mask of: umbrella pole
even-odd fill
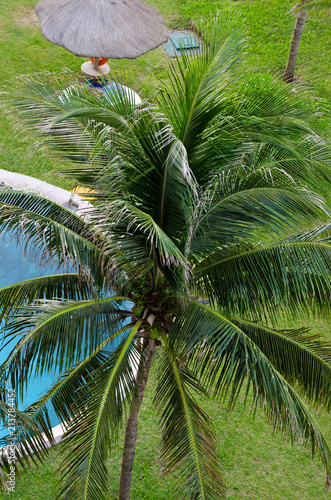
[[[94,60],[93,66],[96,71],[100,70],[99,69],[99,59],[100,59],[99,57],[95,57]]]

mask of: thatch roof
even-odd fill
[[[157,9],[139,0],[42,0],[35,6],[35,11],[40,21],[40,28],[43,35],[46,39],[65,48],[76,55],[86,57],[101,57],[117,59],[126,58],[133,59],[153,49],[166,42],[168,38],[168,33],[164,20]]]

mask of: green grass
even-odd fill
[[[240,11],[245,19],[249,44],[249,61],[256,66],[270,70],[277,74],[282,74],[286,64],[295,19],[292,14],[286,14],[295,4],[297,0],[241,0],[237,1],[229,0],[172,0],[178,10],[183,17],[183,25],[188,25],[193,15],[195,20],[214,14],[222,7],[229,7]],[[307,20],[302,37],[297,62],[297,77],[310,86],[314,87],[319,95],[326,98],[330,97],[331,89],[331,27],[329,22],[322,23],[313,20],[312,16]]]
[[[312,463],[310,450],[297,444],[293,448],[286,437],[277,432],[273,434],[271,426],[265,422],[264,415],[260,411],[253,422],[249,407],[244,408],[242,400],[231,414],[227,413],[225,405],[218,402],[204,401],[204,405],[213,420],[220,460],[229,491],[228,498],[232,500],[250,499],[259,500],[310,500],[331,498],[331,494],[324,491],[325,478],[320,461],[316,458]],[[269,70],[281,75],[285,65],[294,22],[293,16],[285,14],[296,2],[291,0],[246,0],[234,2],[229,0],[148,0],[159,8],[171,29],[178,24],[183,28],[190,26],[192,18],[196,20],[215,12],[223,5],[241,11],[246,20],[247,32],[250,48],[249,61],[264,71]],[[44,40],[32,14],[32,8],[37,0],[0,0],[0,40],[2,87],[10,90],[14,76],[34,73],[40,70],[57,72],[66,67],[78,74],[83,60]],[[149,383],[140,416],[140,429],[133,476],[132,500],[176,500],[170,477],[162,478],[159,460],[160,438],[155,410],[152,404],[155,375]],[[0,168],[30,175],[64,187],[71,187],[73,182],[60,177],[58,173],[65,167],[65,163],[39,154],[33,149],[31,141],[23,142],[21,137],[17,136],[10,118],[1,113],[0,126]],[[297,64],[297,75],[306,83],[313,86],[321,97],[329,98],[331,93],[331,26],[308,21],[304,31]],[[23,500],[54,499],[56,480],[54,470],[60,466],[60,448],[53,450],[43,467],[38,470],[34,468],[29,475],[17,483],[16,493],[11,495],[12,499]],[[135,90],[143,94],[151,78],[165,76],[164,65],[166,58],[164,51],[160,48],[134,61],[111,61],[112,73],[128,72],[134,83]],[[115,500],[118,488],[121,453],[121,441],[115,448],[110,460],[109,500]],[[331,443],[330,417],[317,409],[318,422]],[[331,338],[329,324],[320,322],[317,327]],[[0,492],[0,499],[9,498],[6,494]]]

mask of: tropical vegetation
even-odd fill
[[[34,193],[1,189],[0,229],[19,236],[43,258],[57,259],[69,271],[0,289],[1,317],[7,319],[3,335],[18,342],[0,370],[2,384],[11,383],[20,397],[29,378],[58,367],[61,373],[51,389],[19,416],[20,426],[16,435],[22,466],[31,461],[42,461],[52,437],[46,406],[50,402],[66,428],[62,446],[63,455],[57,499],[102,499],[107,490],[106,459],[118,437],[121,424],[126,421],[119,499],[129,498],[139,410],[153,359],[158,372],[155,396],[162,432],[161,460],[165,471],[175,471],[176,498],[224,498],[226,489],[216,452],[210,418],[198,403],[200,396],[212,396],[219,401],[229,395],[229,407],[235,406],[241,393],[254,408],[261,407],[275,427],[289,434],[293,440],[308,443],[320,456],[330,485],[330,449],[312,414],[299,394],[304,393],[311,403],[330,409],[331,344],[304,329],[280,329],[276,327],[279,316],[329,315],[331,258],[329,212],[321,196],[330,182],[330,155],[327,121],[323,114],[325,104],[298,86],[285,85],[269,76],[248,75],[242,58],[245,47],[243,24],[235,15],[228,13],[200,27],[203,39],[199,56],[184,56],[169,66],[168,79],[152,100],[135,107],[129,98],[95,95],[78,83],[69,87],[49,75],[26,79],[5,97],[27,129],[59,154],[78,165],[68,173],[93,190],[94,206],[83,218]],[[3,481],[9,467],[3,454]],[[5,421],[8,410],[4,401],[0,410]]]

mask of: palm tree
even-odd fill
[[[42,459],[52,438],[46,404],[51,403],[65,428],[59,499],[100,500],[107,490],[106,460],[123,420],[127,418],[119,495],[120,500],[129,499],[139,411],[153,358],[159,364],[155,401],[160,411],[163,448],[160,456],[166,470],[178,470],[176,498],[223,499],[225,490],[208,416],[197,404],[197,394],[209,394],[221,399],[228,391],[232,407],[243,389],[255,408],[260,404],[273,424],[319,451],[329,479],[331,452],[312,414],[297,393],[301,389],[310,401],[331,409],[331,344],[304,330],[277,329],[277,318],[286,314],[300,318],[310,313],[327,315],[330,309],[331,274],[330,221],[323,199],[312,191],[328,188],[331,155],[320,114],[320,103],[302,89],[297,94],[273,78],[242,75],[243,24],[230,13],[202,26],[201,55],[183,57],[170,64],[169,79],[156,96],[156,105],[146,101],[135,107],[124,96],[107,100],[91,93],[79,84],[62,89],[61,83],[26,78],[7,98],[30,131],[34,130],[41,140],[78,164],[69,174],[96,191],[96,206],[83,219],[37,194],[6,189],[0,190],[0,228],[24,239],[45,258],[51,256],[61,263],[74,259],[78,271],[26,281],[0,290],[1,315],[6,318],[5,339],[17,339],[16,346],[0,368],[3,386],[9,380],[20,397],[28,379],[57,367],[61,374],[47,393],[22,413],[22,422],[15,436],[20,462]],[[2,455],[3,470],[8,472],[8,460]]]
[[[312,9],[321,8],[323,11],[328,8],[331,4],[330,0],[301,0],[300,2],[296,3],[292,9],[287,13],[298,11],[298,13],[295,24],[292,36],[288,58],[283,78],[283,81],[287,83],[292,83],[294,79],[296,60],[303,31],[307,16],[307,12]]]

